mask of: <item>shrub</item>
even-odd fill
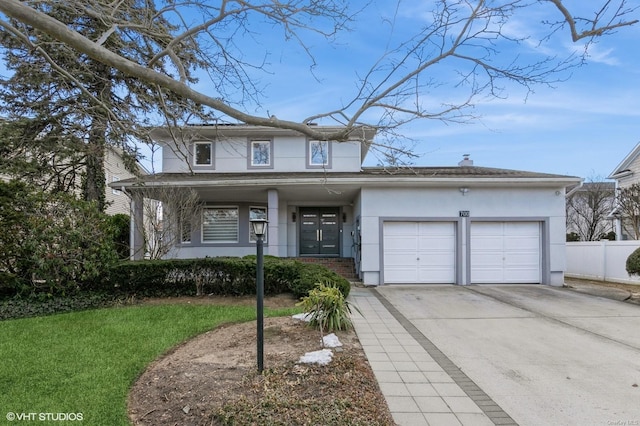
[[[26,298],[14,297],[0,302],[0,320],[23,318],[40,316],[68,312],[107,307],[118,306],[135,302],[135,300],[115,297],[115,296],[102,293],[84,292],[71,295],[49,297],[43,294],[35,295]]]
[[[83,288],[87,283],[104,279],[117,257],[106,216],[92,203],[76,199],[73,195],[62,193],[50,194],[18,182],[0,182],[0,270],[6,285],[1,292],[12,294],[38,293],[55,294],[67,294]]]
[[[629,256],[626,261],[626,270],[629,275],[640,275],[640,247],[633,252]]]
[[[296,297],[304,297],[320,283],[327,282],[332,282],[339,289],[345,298],[348,297],[350,290],[350,283],[345,278],[321,265],[317,264],[306,264],[301,269],[297,279],[293,280],[290,285],[290,289]]]
[[[242,258],[215,258],[125,261],[120,263],[112,269],[110,282],[106,287],[100,283],[93,289],[120,292],[145,297],[180,296],[210,294],[236,296],[256,294],[256,264],[255,255]],[[347,280],[321,265],[304,264],[296,260],[265,256],[264,263],[265,295],[270,295],[291,292],[298,297],[306,296],[319,282],[332,281],[346,298],[349,294],[350,284]]]
[[[350,306],[341,290],[332,281],[318,282],[315,288],[296,305],[302,306],[305,311],[311,315],[309,325],[314,326],[319,326],[322,335],[323,330],[329,332],[349,329],[352,325],[349,318]]]
[[[221,258],[183,259],[123,262],[113,268],[111,282],[107,290],[117,291],[149,297],[210,294],[236,296],[256,294],[256,258]],[[289,283],[298,277],[301,266],[300,262],[286,259],[272,258],[265,258],[264,267],[265,291],[267,295],[289,292]]]
[[[242,295],[255,293],[255,263],[237,258],[205,258],[203,259],[182,259],[122,262],[113,269],[110,289],[140,296],[152,297],[212,294],[221,295]]]
[[[110,226],[116,251],[119,259],[128,259],[130,255],[130,219],[129,215],[123,214],[116,214],[108,217],[108,222]]]
[[[569,242],[576,242],[580,241],[580,238],[578,234],[574,232],[572,232],[566,234],[566,241]]]

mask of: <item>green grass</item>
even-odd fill
[[[4,424],[6,413],[83,413],[83,424],[98,425],[129,425],[126,413],[126,402],[129,389],[148,364],[172,347],[187,339],[224,323],[255,320],[255,307],[221,306],[158,305],[103,309],[34,318],[0,321],[0,424]],[[289,315],[298,309],[266,310],[265,316]]]

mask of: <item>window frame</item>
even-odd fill
[[[274,144],[273,139],[252,139],[248,141],[247,152],[247,165],[249,169],[273,169],[273,158]],[[268,164],[258,164],[254,163],[254,148],[255,144],[268,144]]]
[[[200,141],[193,143],[192,158],[192,167],[213,167],[214,163],[214,146],[213,142]],[[206,163],[198,164],[198,147],[204,145],[209,145],[209,162],[205,164]]]
[[[239,206],[233,205],[214,205],[211,205],[202,207],[202,214],[201,237],[201,244],[235,244],[239,243],[240,239],[240,210]],[[205,240],[205,226],[207,222],[205,216],[207,210],[232,210],[236,212],[235,234],[236,238],[235,240]]]
[[[193,238],[192,232],[193,234],[192,220],[187,220],[181,219],[179,225],[180,244],[184,245],[188,244],[192,244]]]
[[[122,195],[122,191],[113,187],[112,188],[112,195]],[[119,176],[113,175],[112,174],[111,183],[114,183],[120,181],[120,180]]]
[[[308,140],[306,147],[306,158],[307,168],[314,169],[314,168],[321,169],[327,169],[331,168],[332,146],[331,141],[312,140]],[[314,163],[314,150],[312,146],[316,144],[326,145],[326,157],[324,163]]]

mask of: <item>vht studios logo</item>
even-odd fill
[[[10,412],[6,414],[6,419],[11,422],[16,421],[83,421],[83,413],[18,413]]]

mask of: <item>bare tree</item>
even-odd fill
[[[634,184],[629,187],[619,189],[616,198],[616,212],[620,218],[623,229],[627,235],[636,240],[640,240],[640,184]]]
[[[144,198],[144,216],[143,223],[135,225],[142,227],[147,254],[150,259],[162,259],[168,254],[172,248],[191,241],[191,233],[200,227],[200,216],[202,203],[196,191],[191,188],[160,187],[151,189],[142,189],[141,192]]]
[[[364,72],[359,74],[351,100],[340,100],[334,109],[318,113],[299,121],[248,113],[261,103],[260,88],[255,77],[257,71],[269,71],[265,59],[269,53],[268,48],[257,58],[247,58],[235,41],[239,36],[260,37],[252,31],[251,23],[260,22],[280,30],[285,39],[297,41],[315,64],[308,34],[319,35],[331,40],[357,18],[357,11],[351,11],[352,3],[339,0],[287,0],[277,1],[213,0],[159,1],[129,0],[114,2],[103,0],[66,0],[67,8],[100,20],[106,30],[96,38],[88,38],[26,1],[1,0],[0,12],[13,20],[0,20],[0,26],[46,57],[48,45],[38,42],[38,34],[46,34],[77,52],[158,88],[160,94],[172,94],[212,110],[220,120],[295,130],[314,139],[344,141],[362,126],[376,126],[380,133],[416,119],[433,119],[454,122],[463,122],[474,118],[471,107],[481,98],[506,96],[506,88],[512,83],[522,85],[528,93],[537,85],[551,85],[566,77],[567,70],[584,62],[588,56],[588,46],[598,38],[637,23],[637,7],[626,0],[600,0],[588,3],[588,13],[580,15],[572,11],[560,0],[444,0],[429,2],[424,11],[430,16],[422,28],[415,28],[411,37],[393,45]],[[523,44],[552,42],[563,33],[574,42],[584,41],[584,52],[563,57],[545,56],[544,49],[536,49],[534,54],[521,55]],[[178,54],[187,46],[196,46],[202,68],[211,78],[211,89],[205,93],[196,89],[195,82],[186,78],[186,68]],[[544,34],[536,41],[531,34],[513,35],[508,26],[521,15],[531,10],[543,13]],[[131,37],[151,53],[152,58],[146,62],[109,49],[105,41],[115,34],[123,38]],[[165,40],[154,38],[154,23],[158,18],[177,23],[172,37]],[[326,118],[343,125],[343,129],[327,134],[307,123]],[[456,93],[449,100],[434,102],[430,95],[436,89]],[[149,11],[144,18],[131,22],[131,11],[142,7]],[[437,80],[435,71],[443,67],[449,69],[448,80]],[[513,56],[506,55],[510,47],[521,47]],[[73,83],[81,85],[72,75],[63,75]],[[167,125],[176,126],[184,124],[167,120]],[[571,6],[585,10],[585,3]]]
[[[578,236],[580,241],[596,241],[601,239],[612,231],[612,224],[608,217],[612,210],[614,205],[615,195],[615,184],[611,182],[604,182],[593,177],[590,182],[585,183],[581,188],[568,197],[566,205],[567,215],[567,233],[575,232]]]

